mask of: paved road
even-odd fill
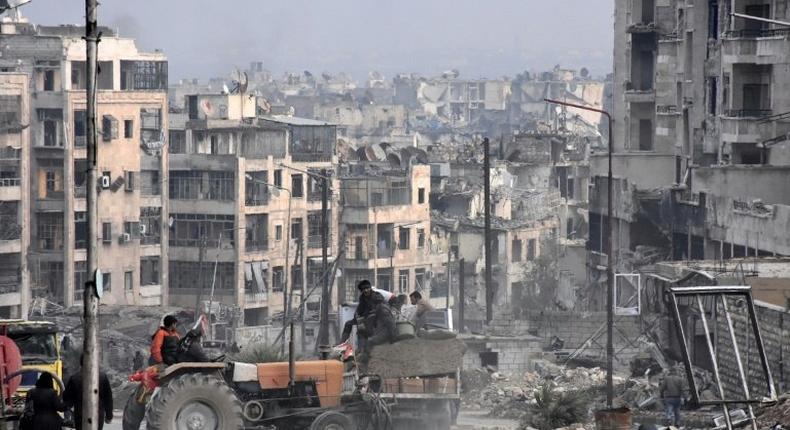
[[[498,419],[494,419],[486,417],[487,411],[463,411],[459,414],[458,423],[454,428],[457,430],[516,430],[518,427],[518,422],[514,420]],[[109,425],[105,425],[104,430],[122,430],[121,420],[122,412],[116,410],[113,422]],[[141,430],[145,429],[144,423]]]

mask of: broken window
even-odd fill
[[[281,224],[277,224],[275,227],[275,240],[279,242],[280,241],[282,240],[282,235],[283,237],[282,230],[282,226]]]
[[[62,302],[64,287],[64,268],[62,262],[53,262],[41,261],[39,268],[39,278],[36,283],[38,286],[46,288],[49,295]]]
[[[322,248],[322,238],[321,211],[308,211],[308,247],[313,249]],[[327,210],[327,226],[331,225],[331,211]],[[327,243],[331,243],[331,229],[329,230],[327,239]]]
[[[291,221],[291,239],[299,241],[303,240],[303,222],[302,218],[296,218]]]
[[[108,269],[106,272],[102,270],[102,283],[103,291],[106,292],[110,292],[112,287],[112,278],[111,274]]]
[[[529,239],[528,241],[527,258],[528,261],[533,261],[536,257],[536,248],[537,244],[536,243],[536,239]]]
[[[719,7],[718,0],[709,0],[708,3],[708,37],[712,39],[718,39],[719,35]]]
[[[83,301],[83,296],[85,284],[88,280],[87,273],[87,266],[86,261],[74,261],[74,292],[75,290],[74,299],[76,301]]]
[[[169,198],[177,200],[193,200],[202,199],[202,171],[170,171],[169,186]]]
[[[268,249],[268,214],[249,214],[251,215],[246,215],[245,242],[246,249],[252,251],[259,251]]]
[[[85,110],[74,110],[74,134],[75,138],[74,142],[74,146],[78,148],[85,147],[86,145],[86,122],[87,118]]]
[[[144,196],[157,196],[161,194],[161,178],[159,170],[144,170],[139,173],[140,193]]]
[[[158,245],[161,243],[162,207],[140,207],[140,218],[139,224],[140,245]]]
[[[152,61],[122,60],[120,65],[121,69],[121,90],[167,90],[168,78],[168,65],[166,61]]]
[[[102,240],[104,244],[110,244],[112,241],[112,223],[110,222],[103,222],[102,225]]]
[[[21,226],[19,220],[19,201],[0,201],[0,240],[15,240],[20,239],[21,233]]]
[[[172,154],[186,154],[186,134],[184,130],[169,130],[168,152]]]
[[[742,23],[742,35],[745,37],[758,37],[764,35],[765,30],[769,29],[769,25],[767,22],[750,19],[735,18]],[[751,5],[746,5],[745,10],[745,14],[750,16],[768,19],[771,19],[770,8],[770,4],[753,4]]]
[[[140,136],[141,140],[144,144],[148,144],[162,141],[162,110],[158,108],[144,108],[140,110]]]
[[[62,134],[62,127],[63,115],[61,109],[37,109],[38,120],[42,123],[41,131],[39,135],[40,142],[39,146],[50,147],[63,147]]]
[[[128,271],[124,272],[124,290],[127,291],[132,291],[133,289],[133,272],[131,271]]]
[[[235,217],[230,215],[193,214],[174,213],[170,215],[173,220],[169,242],[170,246],[187,247],[198,247],[202,246],[211,247],[218,247],[220,238],[222,238],[223,245],[228,244],[234,247],[234,237],[233,233]]]
[[[375,287],[384,290],[388,291],[392,291],[392,269],[379,269],[377,274]]]
[[[511,261],[514,262],[520,262],[522,259],[522,241],[515,238],[512,242],[512,256]]]
[[[280,292],[284,291],[284,270],[282,266],[277,266],[272,268],[272,292]]]
[[[86,61],[71,61],[71,90],[86,90]]]
[[[393,255],[393,236],[394,224],[379,224],[376,226],[377,230],[377,258],[391,258]]]
[[[291,176],[292,182],[291,193],[293,198],[299,198],[303,197],[303,180],[301,174],[295,174]]]
[[[409,270],[399,270],[398,281],[398,287],[399,285],[398,292],[404,294],[409,292]]]
[[[322,198],[322,180],[321,178],[308,175],[307,178],[308,184],[307,191],[307,195],[308,201],[320,201]],[[315,170],[316,169],[311,169],[312,173],[319,174],[321,173]],[[327,190],[329,195],[331,195],[331,190]]]
[[[75,249],[86,249],[88,237],[87,232],[87,219],[86,212],[74,212],[75,238]]]
[[[336,141],[336,126],[293,126],[291,134],[291,155],[294,161],[330,161],[332,152]]]
[[[211,264],[201,264],[196,261],[177,261],[171,260],[168,265],[169,285],[169,289],[185,291],[180,294],[191,293],[202,288],[207,291],[214,283],[214,287],[218,292],[226,294],[231,291],[235,291],[236,281],[236,275],[233,262],[215,262]]]
[[[55,70],[45,70],[43,76],[44,81],[43,84],[43,91],[54,91],[55,83]]]
[[[651,119],[639,119],[639,150],[648,151],[653,150],[653,123]]]
[[[263,206],[269,203],[268,171],[249,171],[245,176],[245,204],[248,206]]]
[[[55,251],[63,250],[64,232],[64,226],[63,213],[48,212],[46,213],[38,213],[36,217],[37,225],[37,231],[38,247],[40,250]]]
[[[21,131],[21,96],[4,95],[0,95],[0,131],[6,132],[8,133]]]
[[[654,85],[655,52],[657,49],[657,41],[655,33],[634,33],[632,37],[631,81],[631,90],[640,91],[648,91],[653,90]]]
[[[421,249],[425,247],[425,230],[418,227],[417,232],[417,249]]]
[[[130,120],[126,119],[128,120],[124,120],[124,138],[128,139],[132,139],[134,134],[134,120]]]
[[[422,268],[417,268],[419,269],[415,269],[415,286],[414,291],[425,291],[426,287],[427,287],[426,282],[426,270]]]
[[[144,257],[140,259],[140,286],[149,285],[160,285],[160,257],[153,256],[151,257]]]
[[[410,241],[410,228],[399,227],[399,237],[398,248],[402,250],[409,249]]]
[[[717,77],[708,77],[708,96],[709,100],[708,107],[708,113],[711,115],[716,115],[717,111],[717,98],[718,82]]]
[[[21,148],[6,147],[4,148],[0,148],[0,187],[15,186],[20,185],[21,177],[21,167],[20,162],[21,152]]]
[[[283,181],[282,174],[282,170],[278,169],[274,171],[274,185],[277,187],[282,187]]]
[[[207,198],[211,200],[230,201],[235,199],[235,183],[234,172],[224,172],[209,171],[209,192]]]

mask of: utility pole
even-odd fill
[[[452,283],[451,259],[451,250],[449,240],[448,242],[447,265],[447,287],[446,304],[446,308],[450,310],[450,299]]]
[[[459,270],[458,274],[459,278],[458,301],[457,309],[458,308],[459,333],[463,333],[465,330],[464,317],[465,319],[465,296],[464,273],[464,265],[465,261],[462,257],[459,261]]]
[[[570,107],[599,113],[606,117],[608,122],[608,163],[607,186],[607,204],[608,230],[606,246],[607,260],[607,291],[606,295],[607,317],[607,344],[606,348],[607,362],[606,374],[607,386],[607,405],[610,409],[613,405],[614,392],[613,381],[613,361],[614,355],[613,336],[614,314],[614,263],[613,236],[615,228],[615,221],[613,205],[614,192],[613,177],[613,157],[614,147],[612,133],[613,120],[610,112],[585,106],[551,99],[544,99],[547,103]],[[601,230],[604,230],[603,219]]]
[[[201,245],[199,249],[198,264],[199,273],[198,274],[198,293],[196,297],[195,313],[194,317],[196,322],[201,312],[201,305],[202,297],[204,289],[204,280],[203,267],[204,259],[207,243],[207,239],[205,233],[201,239]]]
[[[327,169],[322,169],[320,174],[322,186],[321,227],[322,253],[322,273],[326,274],[328,267],[328,248],[329,244],[328,239],[329,230],[328,217],[328,207],[329,187],[327,173]],[[322,295],[320,311],[319,344],[319,349],[329,346],[329,309],[331,301],[328,285],[329,281],[328,276],[324,276],[321,280],[322,284]],[[322,358],[326,355],[321,351]]]
[[[98,430],[98,409],[99,367],[98,318],[99,292],[96,285],[103,280],[96,279],[98,271],[98,217],[97,132],[96,121],[97,113],[96,98],[97,54],[99,39],[97,20],[98,0],[86,0],[86,37],[86,114],[87,118],[86,139],[88,168],[87,175],[87,224],[88,232],[87,271],[94,281],[86,283],[83,296],[84,312],[83,330],[82,397],[83,412],[81,427],[86,430]]]
[[[490,154],[489,156],[490,144],[489,140],[486,136],[483,141],[484,153],[484,164],[483,168],[484,180],[484,209],[485,225],[484,229],[485,255],[485,283],[486,305],[486,320],[489,324],[493,318],[493,292],[492,269],[491,230],[490,173]]]

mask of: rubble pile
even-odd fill
[[[462,408],[472,410],[488,410],[492,418],[522,419],[527,412],[529,405],[535,402],[534,393],[541,385],[547,382],[553,383],[557,392],[582,392],[594,395],[599,389],[605,385],[606,378],[605,371],[599,368],[564,368],[549,362],[535,362],[535,371],[516,375],[506,376],[497,372],[493,372],[489,369],[477,369],[464,372],[464,381],[490,381],[487,385],[477,386],[463,385],[465,392],[462,401]]]
[[[756,413],[758,417],[758,428],[776,428],[777,424],[787,428],[790,424],[790,394],[783,394],[775,404],[759,409]]]

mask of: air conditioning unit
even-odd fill
[[[101,177],[101,188],[105,189],[109,189],[111,185],[111,180],[110,176],[106,175],[105,175]]]
[[[141,223],[140,225],[139,223],[139,231],[140,235],[145,235],[147,231],[147,229],[146,225]]]
[[[131,235],[128,233],[124,233],[120,235],[119,240],[120,243],[127,243],[131,241]]]

